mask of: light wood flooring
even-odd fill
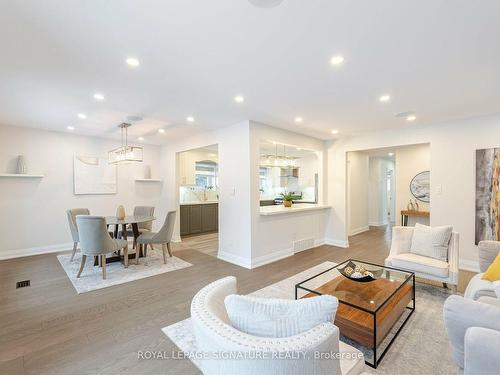
[[[19,374],[135,374],[199,374],[198,370],[187,360],[138,360],[138,351],[153,350],[168,353],[178,348],[162,333],[161,328],[188,317],[192,297],[202,287],[212,281],[231,274],[238,278],[239,292],[245,294],[281,280],[327,260],[339,262],[349,258],[355,258],[373,262],[383,262],[388,253],[391,232],[382,227],[350,238],[350,249],[321,246],[274,263],[250,270],[227,263],[205,253],[213,253],[217,240],[216,236],[204,238],[192,238],[174,246],[174,255],[191,263],[192,267],[128,283],[78,295],[56,258],[56,254],[51,254],[1,261],[0,266],[0,375]],[[23,279],[31,279],[31,287],[15,290],[15,282]],[[468,280],[470,274],[465,273],[461,277]]]

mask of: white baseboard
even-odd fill
[[[2,251],[0,253],[0,260],[17,258],[22,257],[37,255],[52,253],[69,250],[72,250],[73,246],[73,242],[53,245],[51,245],[34,247],[21,249]]]
[[[229,253],[219,250],[218,253],[217,258],[224,261],[240,266],[249,269],[253,268],[252,267],[252,263],[250,259],[242,257]]]
[[[348,248],[349,247],[349,243],[348,240],[340,240],[327,238],[324,240],[324,244],[332,246],[344,248]]]
[[[378,227],[380,226],[384,226],[388,224],[388,222],[386,221],[384,222],[369,222],[368,225],[371,226]]]
[[[281,250],[252,259],[251,266],[252,269],[255,268],[286,258],[291,256],[295,254],[294,253],[293,248],[287,248],[289,249],[285,249]]]
[[[349,234],[349,236],[353,236],[367,231],[369,230],[369,226],[363,226],[365,227],[361,227],[353,229]]]
[[[467,260],[460,260],[459,263],[459,269],[472,272],[476,272],[479,273],[480,271],[479,267],[479,263],[475,261]]]

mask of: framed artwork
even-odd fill
[[[430,202],[430,171],[423,171],[414,176],[410,183],[410,190],[413,196],[418,200],[425,202]]]
[[[483,240],[500,240],[500,148],[491,148],[487,149],[476,150],[476,169],[475,224],[475,243],[477,244]]]
[[[117,190],[116,175],[116,165],[112,164],[108,164],[108,160],[95,157],[74,156],[74,194],[77,195],[102,194],[116,194]]]

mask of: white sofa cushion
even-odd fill
[[[447,262],[432,258],[411,253],[405,253],[401,254],[395,255],[391,258],[391,263],[393,267],[411,271],[417,273],[421,273],[438,277],[444,278],[448,277],[449,271],[449,265]]]
[[[336,297],[327,295],[297,300],[269,299],[238,295],[230,295],[225,298],[225,304],[227,313],[232,326],[240,331],[253,335],[263,337],[272,337],[277,338],[293,336],[306,331],[322,323],[334,321],[335,316],[338,305],[338,301]]]
[[[465,291],[464,296],[466,298],[474,300],[477,300],[481,297],[497,297],[494,288],[494,283],[488,280],[483,280],[482,277],[484,273],[480,273],[473,276],[469,282]]]
[[[448,248],[450,239],[452,232],[452,227],[450,226],[431,227],[417,223],[414,228],[412,240],[410,249],[410,253],[436,259],[444,262],[448,262]]]

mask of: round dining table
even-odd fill
[[[152,216],[131,216],[127,216],[126,215],[124,219],[120,219],[115,216],[106,216],[105,218],[107,226],[109,232],[110,226],[114,226],[113,231],[109,234],[113,233],[113,238],[117,239],[120,236],[121,239],[127,240],[127,227],[130,223],[135,241],[141,233],[137,224],[154,221],[156,218]],[[115,262],[121,260],[121,256],[119,252],[114,256],[106,259],[107,262]],[[144,257],[142,252],[140,250],[139,257]],[[129,259],[136,255],[129,254]],[[138,247],[135,251],[139,251]],[[121,231],[119,230],[121,225]],[[95,260],[95,266],[97,263]]]

